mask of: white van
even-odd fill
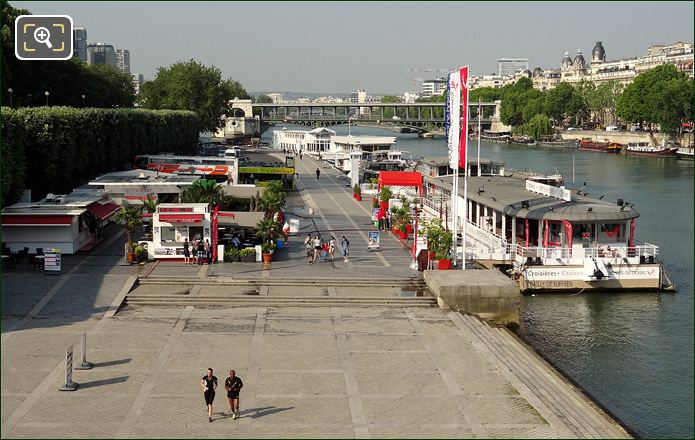
[[[611,126],[606,126],[606,131],[619,131],[619,128],[617,126],[609,125]]]
[[[240,149],[236,148],[229,148],[224,151],[224,157],[227,158],[235,158],[239,157]]]

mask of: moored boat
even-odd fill
[[[480,139],[488,142],[503,143],[509,143],[511,138],[510,134],[493,133],[489,132],[484,132],[480,135]]]
[[[676,156],[678,159],[687,160],[693,160],[694,158],[694,148],[693,144],[691,144],[686,147],[679,148],[677,152],[676,151]]]
[[[612,142],[596,142],[588,138],[585,138],[580,141],[579,146],[579,150],[584,151],[593,151],[613,153],[618,153],[622,150],[622,145],[618,143]]]
[[[626,150],[627,154],[632,155],[666,157],[677,157],[678,147],[670,147],[665,143],[660,146],[652,146],[645,142],[639,143],[628,143]]]
[[[551,136],[547,137],[543,137],[537,141],[537,145],[543,147],[571,148],[577,148],[579,144],[578,140],[574,139],[568,140],[563,140],[562,138]]]
[[[536,145],[536,141],[532,138],[528,136],[512,136],[510,140],[510,142],[516,144],[532,146]]]
[[[515,172],[508,176],[485,175],[468,178],[468,187],[478,190],[468,191],[468,203],[463,220],[466,224],[466,258],[475,260],[486,267],[498,267],[519,283],[521,290],[526,293],[545,291],[659,290],[672,288],[659,259],[659,247],[653,244],[639,242],[635,239],[636,223],[639,214],[629,202],[619,199],[612,203],[606,200],[589,198],[583,188],[575,189],[564,188],[562,179],[551,179],[547,176],[541,180]],[[426,191],[423,198],[423,216],[448,220],[452,214],[438,201],[452,190],[452,176],[425,176]]]

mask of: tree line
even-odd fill
[[[545,91],[534,89],[531,79],[525,77],[498,89],[486,87],[473,90],[468,102],[501,100],[500,117],[502,122],[513,127],[515,132],[536,137],[551,133],[553,127],[590,124],[604,125],[618,121],[639,125],[650,131],[659,126],[662,132],[677,135],[684,121],[693,121],[693,79],[671,65],[661,65],[639,75],[627,87],[616,81],[609,81],[596,85],[585,80],[573,85],[563,81],[555,88]]]

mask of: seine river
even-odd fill
[[[541,172],[560,172],[571,188],[573,157],[575,186],[585,185],[590,196],[612,201],[620,198],[632,203],[641,214],[637,222],[636,239],[660,246],[659,254],[678,289],[677,293],[582,293],[577,295],[551,294],[523,297],[521,311],[521,333],[523,338],[641,437],[693,438],[693,243],[693,162],[664,158],[639,157],[601,153],[488,143],[482,142],[480,157],[505,161],[507,169],[531,169]],[[396,148],[412,152],[414,157],[444,156],[447,152],[444,139],[421,139],[411,134],[398,134],[388,130],[363,127],[351,127],[352,134],[397,136]],[[477,155],[477,141],[469,141],[469,156]],[[347,134],[347,126],[331,127],[339,134]],[[272,132],[266,131],[262,137],[272,137]]]

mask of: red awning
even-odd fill
[[[172,223],[197,223],[202,222],[204,218],[204,214],[159,214],[159,221],[163,222]]]
[[[421,189],[422,185],[422,177],[421,173],[417,172],[393,171],[380,171],[378,177],[378,187],[391,186],[415,186]]]
[[[87,210],[96,216],[99,220],[104,220],[112,216],[120,207],[120,206],[113,203],[100,204],[96,202],[88,206],[87,205]]]
[[[72,224],[72,216],[68,215],[2,215],[1,219],[2,225],[35,225],[39,226],[43,225],[60,226],[67,226]]]

